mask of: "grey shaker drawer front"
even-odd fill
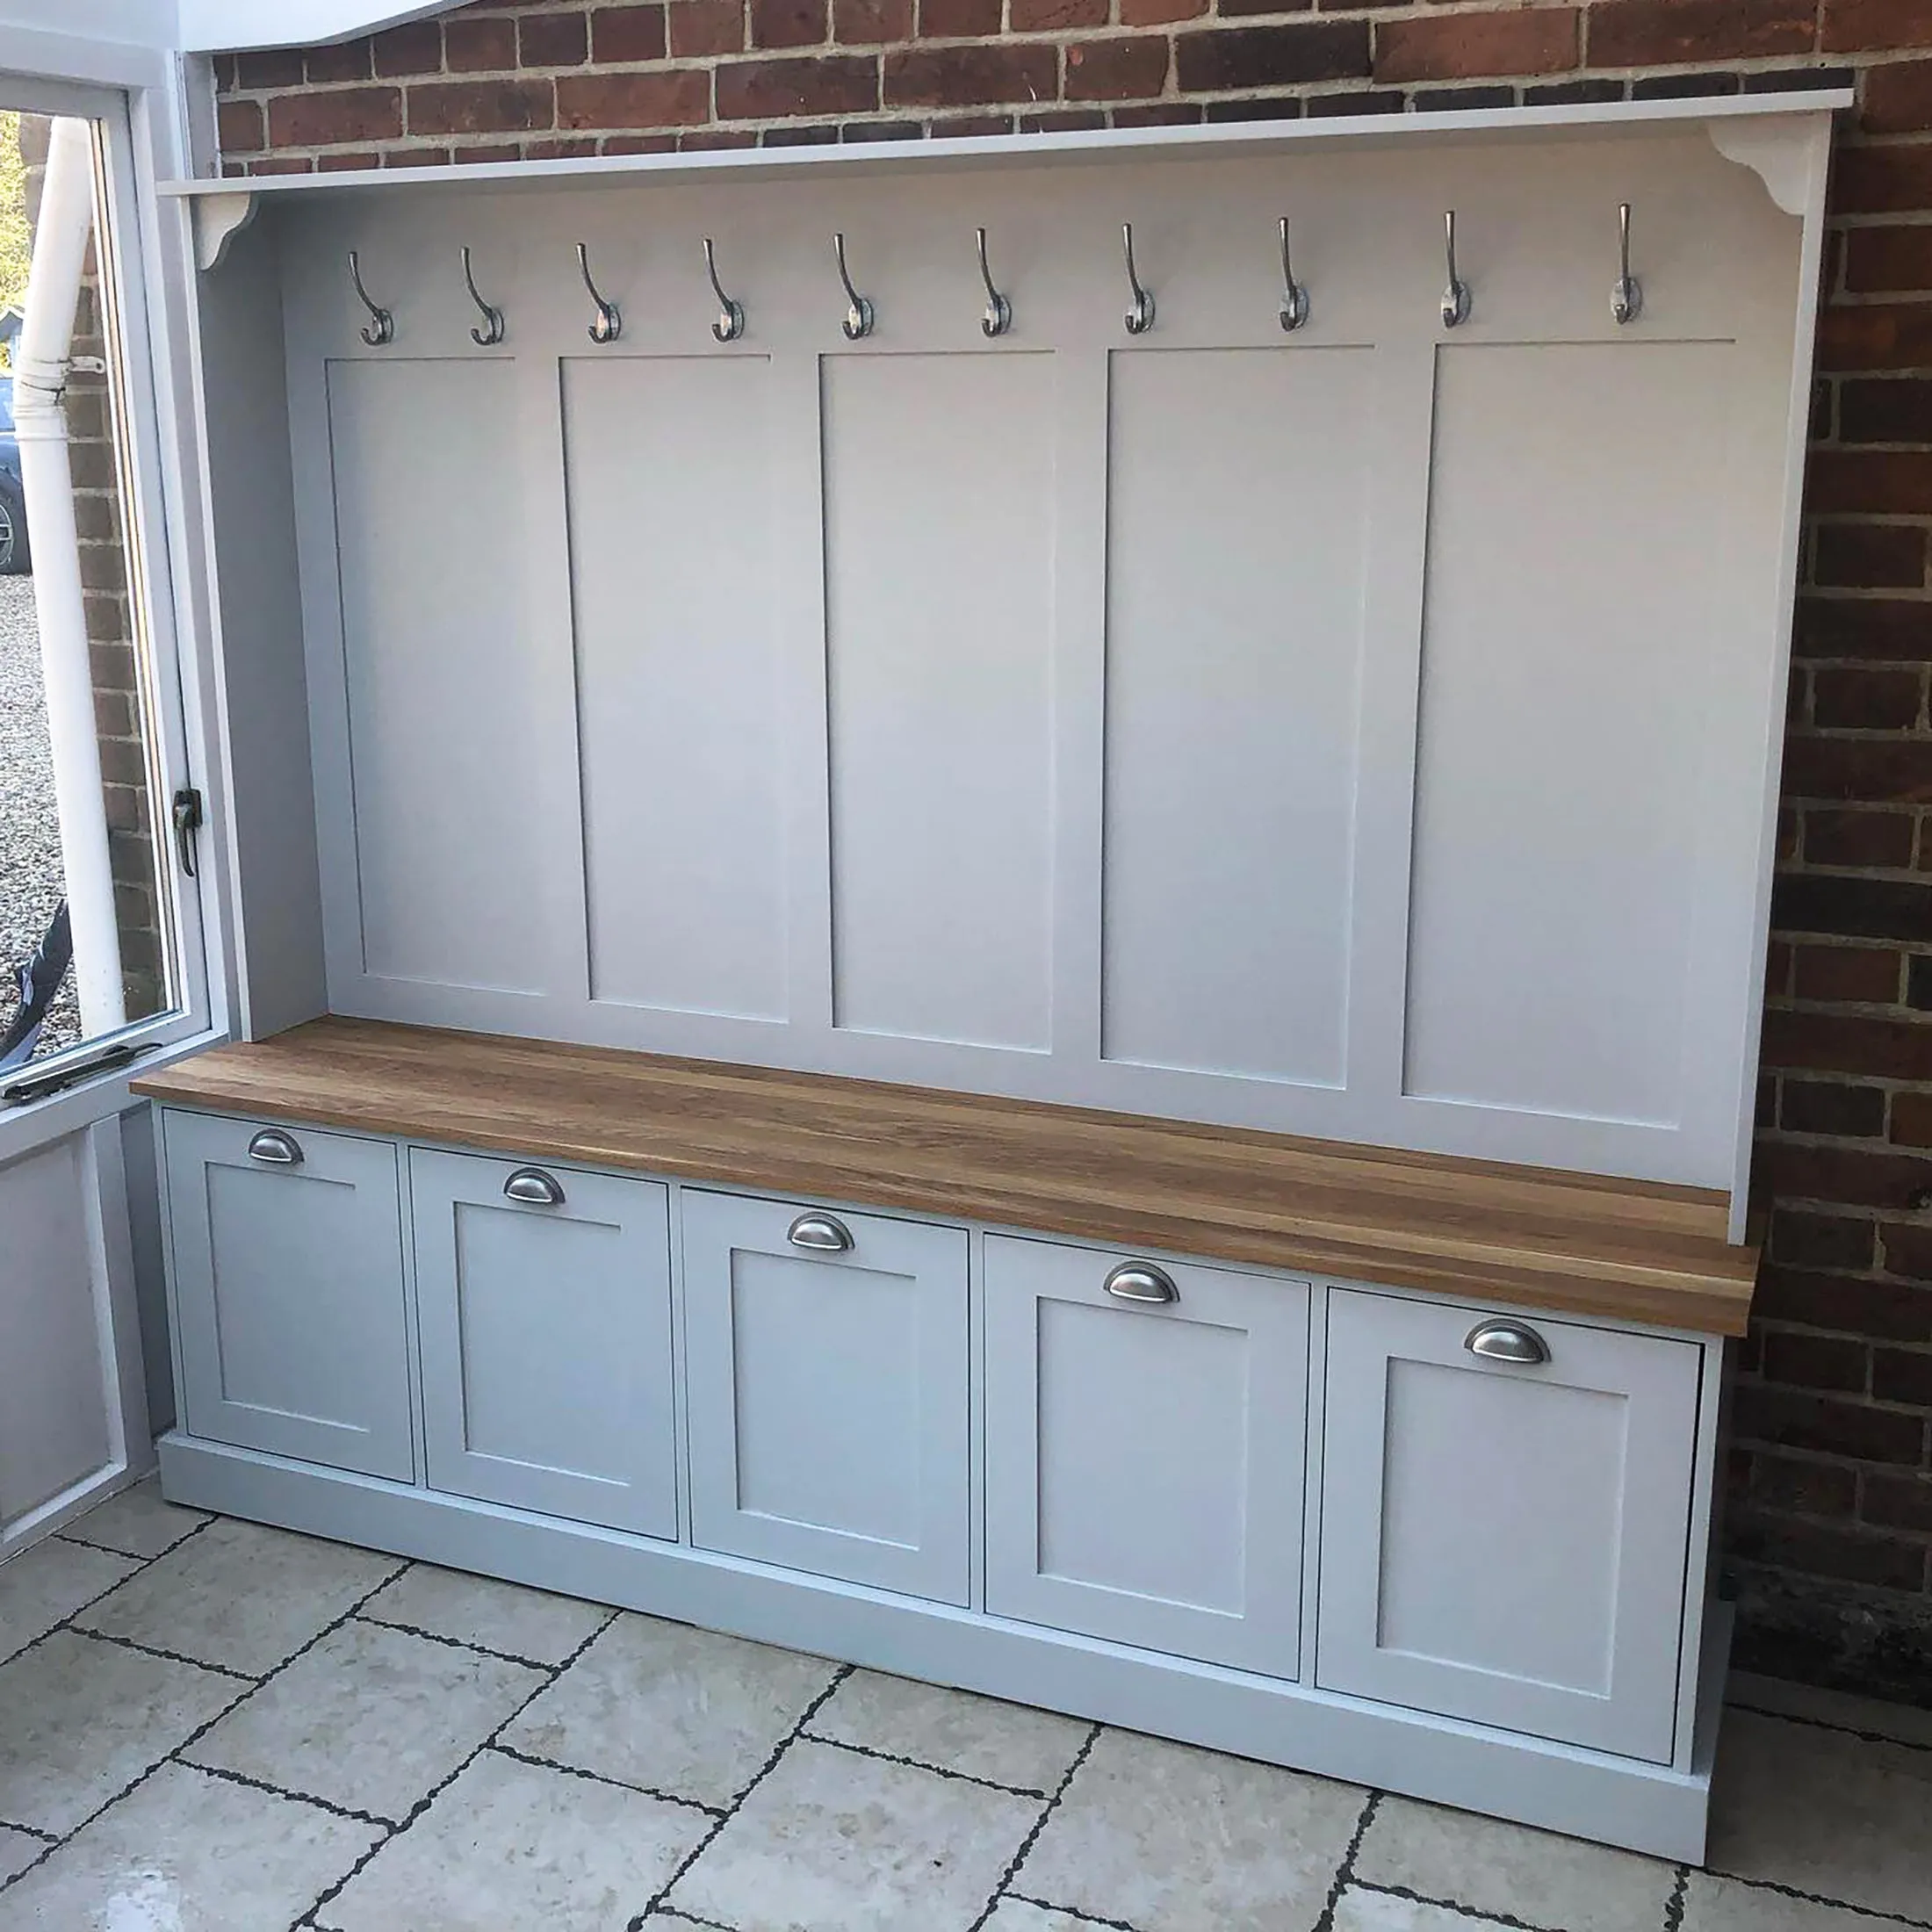
[[[181,1363],[189,1429],[198,1436],[393,1480],[415,1479],[397,1151],[393,1143],[294,1127],[169,1111],[163,1118]]]
[[[967,1236],[962,1229],[685,1190],[681,1200],[693,1539],[699,1546],[961,1605],[969,1600],[969,1405]]]
[[[1002,1236],[986,1238],[987,1610],[996,1614],[1288,1678],[1298,1674],[1309,1289],[1300,1282]]]
[[[1671,1757],[1702,1351],[1693,1343],[1394,1294],[1350,1290],[1331,1296],[1328,1333],[1318,1683],[1324,1688],[1662,1763]]]
[[[667,1190],[662,1184],[540,1164],[412,1148],[409,1157],[422,1353],[428,1484],[436,1489],[667,1539],[677,1536]]]

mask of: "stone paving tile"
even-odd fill
[[[416,1564],[367,1602],[360,1614],[368,1618],[426,1632],[538,1663],[560,1664],[610,1616],[603,1606],[429,1565]]]
[[[328,1886],[341,1878],[376,1839],[378,1828],[331,1814],[318,1807],[222,1780],[178,1764],[167,1764],[99,1815],[18,1884],[0,1894],[0,1932],[283,1932]]]
[[[353,1619],[328,1636],[239,1705],[184,1754],[190,1761],[397,1822],[483,1742],[544,1679],[535,1669]]]
[[[1333,1932],[1481,1932],[1485,1927],[1505,1932],[1509,1921],[1351,1885],[1337,1901],[1332,1925]],[[1651,1932],[1652,1926],[1661,1926],[1662,1921],[1647,1918],[1625,1921],[1621,1932]]]
[[[1021,1895],[1129,1923],[1139,1932],[1275,1932],[1316,1921],[1368,1796],[1359,1788],[1132,1734],[1108,1731],[1081,1765],[1010,1886]]]
[[[1723,1726],[1715,1780],[1708,1865],[1715,1872],[1767,1881],[1876,1912],[1932,1920],[1932,1751],[1901,1744],[1870,1741],[1818,1726],[1732,1710]]]
[[[1052,1791],[1073,1762],[1091,1727],[1084,1722],[1020,1705],[861,1669],[846,1679],[811,1720],[810,1734],[1044,1796]]]
[[[158,1478],[151,1477],[96,1506],[61,1531],[61,1537],[145,1561],[160,1556],[210,1518],[205,1513],[169,1503],[162,1497]]]
[[[0,1668],[0,1817],[33,1830],[62,1836],[158,1763],[247,1689],[246,1684],[186,1663],[157,1657],[61,1630]]]
[[[835,1675],[836,1668],[826,1661],[627,1612],[594,1640],[573,1667],[507,1729],[502,1741],[520,1751],[670,1797],[724,1807],[738,1796]]]
[[[133,1640],[249,1675],[264,1675],[317,1635],[398,1568],[396,1560],[342,1545],[224,1518],[168,1552],[80,1617],[80,1626]]]
[[[1631,1928],[1661,1927],[1676,1878],[1676,1867],[1654,1859],[1485,1817],[1393,1797],[1383,1799],[1359,1849],[1352,1873],[1358,1879],[1572,1932],[1631,1932]]]
[[[11,1656],[69,1618],[77,1610],[136,1572],[139,1564],[119,1554],[83,1547],[51,1536],[0,1564],[0,1661]]]
[[[422,1818],[389,1842],[317,1917],[325,1932],[506,1932],[506,1928],[542,1928],[544,1932],[617,1932],[667,1883],[680,1862],[714,1825],[707,1814],[571,1773],[547,1770],[487,1749],[436,1799]]]
[[[801,1739],[756,1787],[672,1891],[670,1905],[743,1932],[904,1932],[913,1927],[962,1932],[981,1912],[1041,1812],[1041,1801],[940,1776],[924,1768],[891,1763]]]

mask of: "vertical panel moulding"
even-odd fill
[[[357,1015],[367,1012],[356,845],[344,636],[328,395],[328,354],[346,351],[354,339],[349,325],[321,282],[321,263],[335,258],[332,237],[299,224],[283,250],[285,326],[296,537],[322,914],[325,978],[329,1011]]]
[[[786,862],[789,884],[789,1035],[802,1064],[825,1064],[833,1021],[833,985],[827,624],[821,357],[814,351],[779,351],[772,361],[774,572],[787,758]]]
[[[540,671],[536,681],[537,772],[550,861],[537,887],[552,924],[549,952],[552,1018],[580,1038],[592,991],[587,905],[573,602],[561,359],[545,350],[515,357],[526,549],[525,609],[531,649]]]
[[[1054,851],[1050,1051],[1069,1071],[1063,1090],[1082,1087],[1102,1054],[1104,795],[1107,624],[1108,416],[1112,354],[1102,347],[1056,353],[1057,465],[1056,469],[1056,628],[1053,666]]]
[[[1378,374],[1371,470],[1348,1030],[1349,1092],[1355,1116],[1386,1121],[1402,1091],[1415,760],[1420,688],[1426,544],[1437,352],[1433,340],[1395,342],[1376,350]]]
[[[787,1007],[784,710],[774,621],[769,357],[739,352],[726,356],[592,355],[564,362],[565,433],[590,994],[606,1026],[620,1010],[781,1023]]]
[[[837,356],[824,364],[835,1024],[846,1034],[1044,1054],[1049,1044],[1051,994],[1053,512],[1056,507],[1054,361],[1049,354],[968,352]]]

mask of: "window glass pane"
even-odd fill
[[[93,122],[0,112],[0,1073],[172,1010],[177,999],[168,809],[155,755],[154,675],[140,602],[120,338],[113,293],[112,237],[103,230],[103,145]]]

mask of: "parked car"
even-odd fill
[[[19,453],[13,416],[13,377],[10,374],[0,374],[0,573],[18,574],[32,569]]]

